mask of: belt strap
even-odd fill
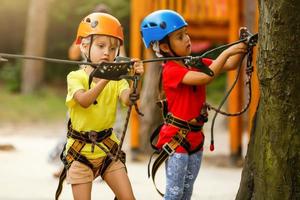
[[[155,181],[155,176],[158,169],[167,158],[173,154],[178,146],[179,146],[182,140],[178,139],[181,138],[181,139],[185,137],[187,133],[188,132],[181,129],[177,132],[177,133],[171,140],[170,142],[164,144],[161,151],[160,152],[156,151],[153,154],[150,159],[148,166],[148,177],[150,177],[150,166],[152,157],[154,154],[158,154],[158,156],[155,160],[152,166],[151,174],[152,180],[157,191],[161,196],[165,196],[164,195],[157,187]],[[180,136],[174,137],[177,135],[182,135]]]
[[[79,155],[84,158],[88,161],[89,165],[90,163],[85,157],[80,155],[79,152],[81,151],[85,144],[84,142],[77,140],[76,139],[68,151],[67,155],[65,157],[63,154],[65,150],[65,146],[61,154],[61,158],[64,164],[64,168],[60,175],[59,180],[59,181],[55,196],[55,200],[58,200],[63,188],[63,183],[66,177],[67,171],[71,165],[73,161],[79,159]]]
[[[115,156],[117,152],[118,148],[118,144],[109,138],[106,139],[101,142],[110,150],[111,155]],[[110,156],[106,156],[106,158],[105,158],[102,166],[101,167],[100,172],[99,170],[101,177],[104,174],[107,168],[114,159],[114,157]],[[126,154],[122,151],[121,151],[120,155],[120,159],[125,165],[126,159]]]
[[[203,125],[195,125],[188,122],[172,115],[171,113],[168,113],[164,119],[165,123],[170,124],[177,127],[181,129],[183,129],[195,132],[202,130]]]
[[[102,131],[97,132],[95,131],[83,132],[79,132],[71,128],[73,127],[69,126],[67,136],[77,140],[84,141],[86,143],[93,143],[92,139],[93,139],[97,142],[101,142],[103,140],[107,137],[109,137],[112,133],[113,128],[106,129]],[[96,138],[91,138],[91,136],[93,136]]]
[[[164,144],[161,151],[155,151],[150,158],[148,165],[148,177],[150,177],[150,166],[153,155],[158,154],[158,156],[155,160],[152,166],[151,174],[152,180],[157,191],[161,196],[165,195],[158,189],[156,185],[155,180],[156,173],[158,169],[167,158],[175,153],[176,148],[180,146],[183,146],[188,152],[190,154],[194,153],[200,150],[203,146],[204,142],[203,142],[196,147],[193,151],[189,151],[190,144],[188,142],[185,138],[188,132],[188,131],[180,129],[175,136],[173,136],[170,142]]]

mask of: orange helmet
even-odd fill
[[[81,39],[88,36],[96,34],[105,35],[114,37],[120,40],[122,46],[124,38],[122,27],[120,23],[116,18],[109,14],[105,13],[92,13],[85,17],[80,23],[78,28],[76,40],[76,44],[80,44],[81,43]]]

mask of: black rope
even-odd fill
[[[49,58],[37,56],[33,56],[25,55],[16,54],[0,53],[0,58],[4,59],[5,58],[15,58],[24,59],[37,60],[49,62],[58,63],[66,64],[79,65],[90,65],[97,66],[101,64],[98,64],[89,62],[79,61],[74,61],[61,59]],[[6,61],[8,60],[3,60]]]
[[[217,115],[220,114],[231,117],[242,115],[243,113],[247,111],[250,105],[251,101],[252,94],[251,85],[251,80],[253,69],[252,61],[253,59],[253,49],[257,42],[258,37],[257,34],[256,35],[252,35],[247,43],[248,43],[247,56],[246,68],[246,72],[247,78],[246,83],[248,86],[248,99],[246,104],[242,110],[234,113],[229,113],[221,110],[222,107],[235,86],[239,78],[242,66],[242,63],[246,55],[242,58],[239,64],[238,71],[234,82],[228,91],[218,107],[219,108],[214,108],[214,107],[208,104],[206,104],[207,108],[215,111],[212,122],[211,127],[211,139],[210,150],[213,151],[214,149],[214,126]]]
[[[128,108],[126,117],[122,133],[116,154],[115,158],[116,162],[119,158],[122,148],[126,133],[128,126],[131,113],[132,107],[133,106],[134,106],[136,111],[139,115],[143,116],[143,113],[141,113],[138,107],[136,102],[131,100],[130,99],[130,104]],[[133,80],[133,89],[132,94],[137,94],[138,82],[140,78],[140,76],[136,75],[130,78]]]
[[[184,60],[187,64],[191,63],[195,64],[198,59],[199,63],[201,58],[207,57],[211,54],[218,51],[222,51],[231,46],[245,41],[248,45],[247,62],[247,67],[246,72],[248,76],[247,84],[248,84],[249,93],[248,102],[244,108],[240,111],[235,113],[229,113],[221,110],[221,108],[227,99],[236,84],[241,69],[241,65],[239,68],[236,79],[219,106],[216,108],[207,104],[208,108],[213,110],[216,112],[212,122],[211,141],[212,146],[213,144],[213,128],[217,114],[219,113],[228,116],[237,116],[243,114],[248,108],[250,104],[251,100],[251,85],[250,80],[253,69],[252,64],[252,57],[253,47],[257,44],[258,34],[253,35],[247,32],[246,37],[232,43],[220,46],[211,50],[210,50],[199,56],[194,57],[190,56],[176,57],[166,57],[150,59],[146,60],[142,60],[143,63],[156,62],[166,61],[171,60]],[[69,64],[84,65],[89,65],[95,68],[95,73],[97,68],[102,67],[100,71],[104,71],[107,65],[113,66],[124,65],[129,68],[133,65],[135,61],[128,61],[117,63],[108,62],[96,63],[87,62],[79,61],[74,61],[59,59],[50,58],[34,56],[30,56],[14,54],[0,53],[0,62],[7,61],[5,58],[18,58],[25,59],[40,60],[49,62]],[[136,102],[131,102],[129,106],[120,144],[118,148],[116,159],[118,159],[118,156],[121,149],[128,125],[129,120],[132,106],[134,106],[138,114],[142,115],[138,108]],[[138,80],[135,75],[131,76],[124,74],[118,77],[112,77],[112,80],[117,80],[120,78],[130,79],[134,81],[133,85],[137,84]],[[211,76],[214,74],[209,71],[202,71]],[[109,79],[110,77],[106,75],[106,79]],[[134,85],[134,92],[136,89]],[[109,71],[106,72],[109,73]]]
[[[75,61],[60,59],[51,58],[36,56],[24,55],[16,54],[0,53],[0,62],[3,62],[8,60],[6,59],[12,58],[27,59],[44,61],[49,62],[60,63],[74,65],[89,65],[93,67],[94,68],[98,68],[100,67],[102,72],[103,71],[108,74],[111,72],[104,70],[106,66],[110,66],[127,65],[127,68],[131,68],[135,61],[125,61],[117,63],[115,62],[109,62],[95,63],[80,61]],[[171,57],[156,58],[152,59],[144,60],[140,60],[144,63],[154,62],[158,62],[172,60],[184,60],[186,64],[194,63],[193,64],[193,65],[198,62],[200,62],[200,59],[206,57],[214,52],[227,48],[235,44],[242,42],[246,42],[249,38],[244,38],[233,43],[227,44],[216,48],[206,52],[200,56],[193,57],[193,56]],[[214,76],[212,72],[208,70],[209,71],[202,71],[210,76]],[[118,79],[118,77],[112,77],[112,81]],[[105,78],[109,80],[110,77],[106,75]],[[206,68],[201,68],[204,69]]]

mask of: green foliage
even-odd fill
[[[0,67],[0,79],[4,84],[6,89],[11,92],[19,92],[21,88],[21,63],[20,61],[15,63],[7,62],[5,64],[1,69]]]
[[[226,75],[227,74],[223,73],[214,80],[208,85],[206,91],[207,89],[207,101],[212,104],[214,105],[218,105],[224,97],[225,96],[226,86]]]
[[[49,9],[48,27],[46,47],[46,57],[68,59],[68,49],[75,39],[78,26],[83,17],[89,14],[98,4],[103,3],[110,7],[113,15],[119,19],[124,28],[125,36],[125,46],[128,47],[129,21],[130,0],[91,0],[87,1],[69,0],[64,1],[52,0]],[[0,13],[0,52],[23,54],[26,24],[28,9],[30,1],[28,0],[1,0]],[[62,64],[46,63],[46,73],[45,75],[47,83],[58,82],[65,82],[66,74],[70,71],[78,67],[79,66],[69,66]],[[0,67],[4,64],[0,63]]]
[[[109,0],[111,1],[98,0],[80,1],[76,0],[60,1],[56,0],[52,2],[49,13],[50,13],[49,21],[48,34],[48,39],[47,56],[57,58],[68,59],[68,49],[75,39],[76,38],[77,30],[79,24],[83,17],[84,17],[93,11],[97,4],[103,3],[110,7],[113,15],[119,19],[124,28],[125,35],[125,45],[128,46],[128,41],[126,38],[128,38],[129,15],[129,11],[130,7],[129,0]],[[65,78],[67,73],[72,70],[79,66],[68,66],[60,64],[46,63],[47,68],[46,71],[46,80],[49,82],[58,81],[65,82]]]
[[[66,112],[67,109],[64,103],[65,94],[61,94],[56,90],[48,88],[44,88],[40,91],[36,93],[28,95],[23,95],[15,93],[8,92],[8,91],[0,87],[0,94],[1,92],[0,101],[0,123],[8,123],[6,122],[14,123],[18,123],[39,122],[52,121],[65,120]]]

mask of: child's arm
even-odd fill
[[[106,85],[109,81],[110,80],[100,79],[99,80],[94,87],[86,91],[82,90],[77,90],[79,91],[75,92],[74,97],[75,101],[77,101],[82,107],[86,108],[88,107],[95,102],[95,101]]]
[[[226,62],[223,68],[223,71],[227,71],[236,69],[239,65],[239,64],[244,56],[244,55],[242,52],[241,54],[237,54],[230,57],[229,58]],[[237,48],[245,49],[246,51],[247,45],[244,43],[239,43],[238,45],[237,43]]]
[[[222,70],[225,66],[229,58],[233,57],[233,61],[228,62],[230,66],[234,66],[230,64],[232,62],[234,63],[238,61],[241,57],[241,56],[236,54],[241,54],[246,52],[246,46],[237,44],[230,47],[221,53],[215,61],[210,65],[210,69],[214,72],[214,76],[209,76],[201,72],[191,71],[187,72],[182,81],[182,83],[189,85],[202,85],[210,83]]]

